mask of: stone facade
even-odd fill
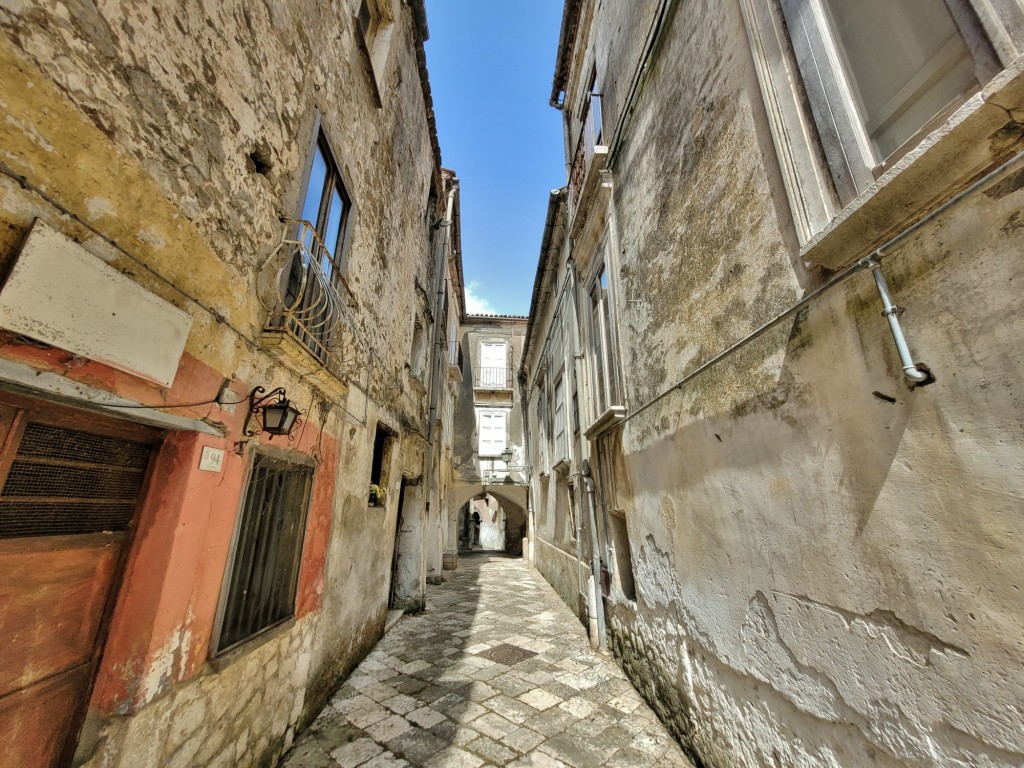
[[[454,478],[450,503],[449,546],[469,546],[471,499],[477,498],[483,509],[489,509],[502,533],[489,544],[488,548],[504,549],[514,554],[520,553],[521,540],[513,533],[526,524],[525,449],[520,393],[517,375],[527,321],[525,317],[470,315],[463,319],[460,336],[460,351],[464,375],[458,386],[453,423],[453,465]],[[511,460],[507,465],[499,455],[506,447],[512,451]],[[486,448],[485,455],[480,454],[482,429]],[[490,494],[485,504],[481,494]]]
[[[978,10],[996,53],[983,85],[877,169],[877,178],[852,198],[835,191],[803,99],[790,112],[782,96],[803,86],[780,23],[781,59],[772,57],[762,12],[776,4],[647,2],[628,4],[571,0],[566,5],[553,97],[565,114],[571,175],[564,202],[552,198],[552,234],[542,250],[529,338],[543,340],[555,320],[543,303],[567,279],[583,362],[579,413],[585,444],[570,445],[569,473],[588,460],[595,479],[599,574],[583,551],[575,555],[602,585],[606,640],[633,681],[689,752],[707,766],[1013,765],[1022,760],[1020,620],[1017,580],[1024,556],[1020,523],[1022,357],[1018,210],[1022,207],[1020,4],[1001,3],[1002,27]],[[867,258],[881,246],[881,267],[915,358],[935,380],[911,387],[889,332]],[[538,340],[524,357],[524,371],[540,408],[551,408],[550,356]],[[535,515],[550,484],[539,459],[551,437],[531,451]],[[551,546],[573,555],[565,532],[538,523],[533,530]],[[609,317],[602,340],[611,366],[597,370],[597,309]],[[568,568],[540,555],[536,561],[552,584],[564,584]],[[773,320],[772,328],[719,360],[719,353]],[[824,203],[813,211],[809,176],[824,180]],[[588,92],[599,93],[600,126],[588,121]],[[541,415],[530,407],[527,430],[534,441]],[[814,293],[800,312],[788,309]]]
[[[431,489],[436,517],[448,488],[422,482],[450,445],[432,447],[431,419],[442,420],[451,398],[431,398],[438,370],[447,383],[447,366],[435,365],[434,325],[448,325],[448,306],[435,303],[439,272],[461,281],[457,244],[439,237],[450,185],[443,179],[424,62],[425,17],[422,2],[376,2],[377,24],[363,32],[357,20],[358,1],[330,3],[146,3],[17,2],[0,4],[0,109],[0,267],[9,271],[33,222],[38,219],[160,300],[187,313],[192,325],[171,386],[162,386],[79,355],[4,331],[0,343],[0,387],[167,429],[155,456],[153,489],[142,501],[83,724],[75,762],[92,766],[271,765],[383,633],[402,485]],[[266,453],[315,465],[293,617],[223,655],[215,651],[234,533],[254,455]],[[318,132],[324,137],[350,199],[336,281],[342,328],[327,362],[269,332],[267,266],[280,256],[285,218],[300,218]],[[304,414],[292,441],[245,435],[250,390],[282,386]],[[404,500],[403,521],[418,521],[418,541],[401,554],[417,564],[404,596],[422,601],[429,552],[425,500],[412,491]],[[383,507],[367,504],[377,426],[392,436],[380,471],[389,493]],[[214,472],[196,470],[206,447],[222,451],[223,467]]]

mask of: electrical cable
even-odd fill
[[[114,404],[102,403],[103,407],[129,409],[166,409],[195,407],[212,404],[227,405],[237,405],[247,402],[249,398],[245,398],[241,400],[225,402],[221,401],[218,397],[214,399],[191,403],[161,404]]]
[[[222,313],[208,306],[187,292],[93,225],[66,207],[39,187],[0,161],[0,172],[14,180],[23,188],[31,191],[62,213],[84,227],[182,296],[205,311],[218,322],[232,331],[253,349],[259,348],[256,341],[230,323]]]

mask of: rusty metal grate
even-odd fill
[[[505,643],[502,643],[476,655],[504,665],[511,666],[530,658],[536,655],[536,652],[530,651],[521,647]]]
[[[220,654],[293,615],[307,511],[311,496],[313,473],[312,467],[257,454],[254,460],[233,554],[228,591],[217,649]]]
[[[122,531],[128,528],[144,478],[152,448],[150,444],[99,435],[47,424],[28,423],[0,495],[0,538],[84,534],[105,531]]]

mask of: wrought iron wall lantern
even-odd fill
[[[501,459],[506,465],[510,463],[513,457],[513,452],[510,447],[506,447],[501,454]]]
[[[250,438],[264,432],[270,435],[270,440],[275,436],[286,436],[290,438],[292,432],[301,422],[299,409],[287,398],[285,388],[279,387],[267,393],[263,387],[256,386],[249,395],[250,407],[243,433]]]

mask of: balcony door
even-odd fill
[[[507,346],[506,342],[481,342],[480,369],[480,386],[485,388],[498,389],[504,389],[508,387]]]

